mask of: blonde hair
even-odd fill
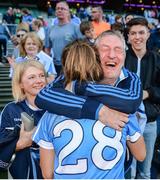
[[[25,71],[30,67],[34,67],[43,71],[46,77],[46,75],[45,70],[43,66],[40,62],[30,59],[29,60],[19,63],[15,64],[13,76],[12,81],[12,93],[15,101],[18,102],[24,100],[26,98],[25,93],[21,87],[21,85],[20,87],[21,81]]]
[[[35,32],[31,32],[27,33],[21,41],[20,44],[20,56],[26,56],[27,54],[26,55],[25,44],[27,39],[30,38],[37,44],[38,48],[38,52],[40,52],[42,50],[43,46],[43,42],[42,41]]]
[[[33,24],[39,28],[42,27],[42,21],[38,19],[36,19],[31,23]]]
[[[29,32],[29,24],[24,22],[22,22],[18,24],[16,31],[17,32],[23,30],[21,31]]]
[[[62,59],[63,71],[65,78],[65,84],[67,84],[74,80],[79,80],[81,84],[82,81],[98,81],[102,79],[103,77],[103,72],[100,63],[99,55],[97,49],[96,49],[92,47],[86,42],[82,40],[77,40],[75,41],[64,48],[62,55]]]

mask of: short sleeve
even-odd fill
[[[50,122],[52,122],[52,118],[50,113],[46,112],[41,119],[34,134],[32,138],[32,140],[36,143],[41,147],[45,149],[54,149],[53,144],[53,137],[52,130],[53,124]]]
[[[129,122],[127,124],[127,140],[132,141],[130,142],[135,142],[139,139],[141,135],[141,131],[139,126],[138,121],[135,114],[131,114],[133,115],[129,115]]]

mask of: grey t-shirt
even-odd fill
[[[55,65],[61,65],[61,57],[63,49],[66,45],[75,40],[83,37],[80,31],[79,26],[80,25],[75,24],[71,22],[63,25],[55,25],[49,28],[48,36],[46,38],[46,42],[45,47],[48,48],[52,48],[52,53]]]

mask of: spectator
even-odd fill
[[[6,25],[2,23],[2,20],[0,20],[0,66],[4,66],[3,65],[2,61],[3,57],[7,56],[7,43],[8,39],[10,36],[9,31]]]
[[[50,3],[48,6],[48,12],[47,10],[48,14],[48,18],[52,17],[53,15],[53,9]]]
[[[88,15],[86,11],[83,7],[80,7],[79,12],[80,13],[78,13],[80,18],[82,21],[87,20],[88,20]]]
[[[111,25],[111,29],[115,31],[120,31],[123,35],[124,33],[124,25],[121,23],[117,23],[119,22],[115,23]]]
[[[160,55],[160,28],[155,29],[157,30],[152,31],[148,41],[147,43],[147,47],[151,50],[158,52]]]
[[[130,43],[128,41],[128,33],[127,24],[130,20],[134,18],[134,15],[129,13],[125,15],[124,23],[125,27],[124,30],[124,34],[125,40],[127,45],[129,46]]]
[[[19,24],[18,23],[17,30],[19,29],[23,29],[27,32],[31,31],[30,30],[30,28],[28,24],[29,23],[22,22]]]
[[[125,24],[126,26],[127,24],[130,20],[134,18],[134,15],[129,13],[125,15],[125,22],[124,20]]]
[[[0,158],[5,159],[9,156],[12,156],[15,152],[15,157],[12,163],[9,168],[9,172],[13,179],[42,179],[41,171],[39,164],[39,149],[32,141],[31,137],[34,131],[34,129],[28,132],[24,130],[24,125],[21,121],[21,112],[25,112],[34,119],[34,126],[37,126],[38,123],[45,111],[43,110],[39,110],[34,103],[35,98],[37,93],[46,85],[46,77],[44,69],[41,63],[37,61],[30,60],[25,62],[17,64],[15,68],[15,72],[13,76],[12,86],[12,90],[15,101],[11,102],[5,106],[0,116],[0,138],[1,142],[6,140],[10,137],[11,132],[14,139],[10,143],[6,145],[6,149],[1,148],[1,155],[4,154]],[[8,165],[8,162],[0,163],[0,167],[3,168],[2,165]]]
[[[111,25],[111,29],[113,30],[117,30],[121,32],[123,35],[124,33],[124,26],[123,19],[122,15],[116,15],[115,18],[115,23]]]
[[[96,7],[92,7],[92,12],[91,16],[92,22],[96,36],[96,37],[103,32],[107,30],[110,30],[111,28],[110,24],[104,21],[103,18],[103,11],[101,6],[94,6]]]
[[[42,16],[38,16],[37,19],[41,21],[43,27],[47,27],[48,26],[48,22],[45,20],[44,19]]]
[[[68,18],[69,18],[69,21],[78,25],[80,25],[81,21],[79,17],[78,17],[70,11]],[[52,25],[57,25],[59,22],[58,18],[56,17],[52,19]]]
[[[122,15],[116,15],[115,18],[115,23],[119,23],[123,24],[123,19]]]
[[[84,34],[85,38],[85,39],[89,44],[94,45],[95,39],[95,34],[93,26],[91,22],[89,21],[82,21],[80,25],[80,30],[83,36]]]
[[[27,23],[30,25],[33,19],[33,18],[31,14],[28,9],[25,8],[21,10],[22,14],[22,22]]]
[[[128,35],[129,41],[131,45],[127,51],[125,65],[130,71],[137,73],[140,78],[142,82],[143,94],[143,100],[147,117],[147,123],[144,132],[144,138],[146,145],[147,153],[146,157],[144,161],[140,163],[138,161],[138,172],[137,176],[140,180],[141,178],[146,179],[150,179],[151,171],[150,173],[151,167],[151,165],[154,149],[157,134],[156,131],[157,130],[156,119],[160,112],[160,78],[159,80],[160,72],[160,56],[155,52],[148,50],[147,49],[146,44],[148,39],[150,35],[147,20],[144,18],[135,18],[131,20],[127,23],[129,35],[128,33]]]
[[[26,61],[31,58],[39,61],[43,64],[46,71],[48,75],[48,80],[51,81],[55,78],[56,74],[55,68],[51,57],[46,54],[46,53],[42,51],[43,46],[43,42],[40,39],[34,32],[29,32],[31,33],[27,33],[21,41],[20,46],[20,57],[14,60],[13,58],[9,58],[10,63],[12,67],[11,66],[10,75],[11,76],[13,75],[13,71],[14,63],[18,63],[21,62]]]
[[[32,30],[36,32],[36,33],[43,42],[44,42],[45,38],[45,32],[41,21],[37,19],[36,19],[32,21]]]
[[[3,16],[3,23],[6,24],[9,30],[9,32],[11,35],[15,34],[15,25],[14,27],[15,20],[13,12],[13,8],[11,7],[9,7],[7,11]]]
[[[20,9],[16,9],[15,7],[14,12],[15,24],[20,24],[22,21],[22,14]]]
[[[81,21],[81,19],[77,16],[75,12],[70,11],[70,16],[71,22],[75,23],[76,24],[80,25]]]
[[[52,49],[52,53],[53,59],[55,66],[57,74],[59,75],[62,67],[61,62],[61,56],[63,48],[69,43],[78,38],[82,37],[81,32],[80,34],[79,26],[71,22],[69,17],[70,15],[69,7],[66,1],[61,1],[56,4],[56,15],[58,19],[58,24],[53,26],[49,29],[48,36],[46,36],[46,43],[45,45],[46,49],[45,49],[48,54],[50,54],[50,50]]]
[[[14,24],[15,18],[14,20],[13,9],[12,7],[9,7],[7,11],[3,16],[3,22],[7,24]]]
[[[11,35],[11,40],[14,46],[14,49],[12,54],[12,58],[16,59],[17,58],[20,56],[20,51],[19,46],[22,39],[27,32],[29,32],[29,25],[26,23],[20,23],[20,25],[19,23],[17,27],[16,34],[12,36]]]

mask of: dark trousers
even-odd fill
[[[55,65],[55,68],[57,73],[57,77],[61,74],[62,68],[62,66],[60,65]]]
[[[2,60],[2,56],[7,54],[7,40],[2,38],[0,40],[0,62]],[[3,52],[2,50],[3,48]]]

